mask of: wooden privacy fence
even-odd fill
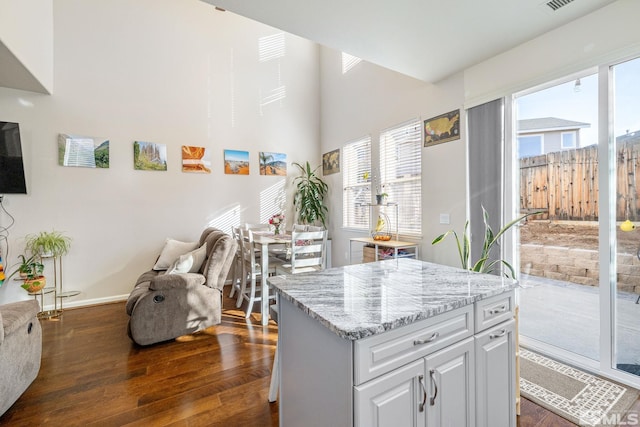
[[[522,212],[545,211],[541,218],[548,219],[575,220],[598,220],[598,198],[599,194],[598,179],[599,168],[597,148],[596,145],[573,150],[568,150],[520,159],[520,207]],[[638,192],[640,181],[639,159],[640,143],[619,143],[616,152],[616,214],[618,222],[627,219],[634,221],[640,220],[640,210]]]

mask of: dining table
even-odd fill
[[[261,295],[263,296],[261,299],[261,321],[262,325],[267,325],[269,320],[269,286],[267,282],[269,267],[269,263],[270,253],[276,245],[283,247],[287,244],[291,242],[291,234],[275,234],[270,231],[254,231],[253,236],[254,246],[261,252]]]

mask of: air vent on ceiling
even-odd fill
[[[575,0],[553,0],[546,2],[547,6],[554,11],[556,11],[562,7],[574,1]]]

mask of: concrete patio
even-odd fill
[[[521,278],[520,301],[520,334],[541,341],[595,360],[599,360],[599,288],[522,274]],[[640,305],[636,304],[637,294],[617,291],[616,300],[617,309],[616,320],[616,330],[617,364],[625,364],[640,365]]]

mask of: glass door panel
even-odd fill
[[[616,191],[615,196],[616,218],[618,225],[616,233],[616,280],[615,297],[612,302],[614,317],[614,368],[640,376],[640,238],[640,231],[634,226],[640,224],[640,58],[612,66],[613,78],[614,113],[613,115],[616,159],[615,168]]]
[[[514,151],[518,157],[519,169],[520,213],[543,212],[520,226],[520,240],[518,244],[521,274],[520,307],[520,334],[544,346],[550,346],[597,361],[600,353],[600,314],[598,244],[598,86],[597,75],[593,74],[516,97],[515,104],[517,147]]]

